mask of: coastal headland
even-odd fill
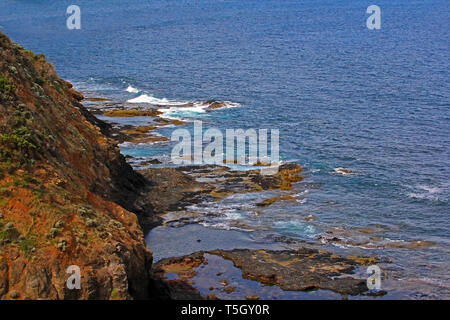
[[[190,279],[215,256],[230,261],[242,272],[242,278],[284,290],[307,292],[323,289],[343,296],[367,294],[366,280],[355,275],[356,269],[378,261],[376,257],[344,257],[330,252],[298,246],[296,250],[243,249],[198,251],[153,262],[152,252],[146,247],[144,235],[153,228],[170,222],[166,215],[171,212],[187,214],[176,222],[188,222],[192,217],[186,208],[191,205],[225,198],[229,195],[274,190],[280,192],[277,196],[259,199],[258,207],[268,207],[279,201],[293,201],[292,185],[302,180],[302,166],[295,163],[282,164],[275,175],[262,175],[257,164],[253,170],[235,171],[225,165],[199,165],[175,167],[151,167],[159,160],[147,159],[132,167],[121,153],[118,143],[155,143],[167,141],[167,137],[153,134],[159,127],[184,125],[183,121],[164,118],[157,109],[145,106],[131,108],[125,104],[110,102],[107,98],[85,97],[74,89],[70,83],[58,77],[43,55],[37,55],[15,43],[0,33],[0,254],[0,299],[7,299],[213,299],[216,295],[202,293]],[[96,114],[111,117],[149,117],[148,126],[120,126],[97,119]],[[67,267],[77,265],[81,271],[80,289],[70,289],[67,285]],[[213,112],[225,106],[223,101],[208,101],[208,111]],[[222,292],[230,293],[235,290],[224,278]],[[247,299],[257,299],[258,295],[249,295]]]

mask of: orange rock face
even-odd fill
[[[104,135],[109,126],[94,118],[79,102],[84,97],[68,83],[57,76],[51,65],[47,63],[42,55],[36,55],[12,42],[0,32],[0,299],[116,299],[147,298],[149,281],[148,274],[152,260],[151,253],[146,249],[142,232],[135,214],[139,210],[130,194],[138,194],[145,186],[146,180],[127,165],[114,141]],[[65,272],[70,265],[79,266],[81,274],[81,289],[69,289],[65,281],[72,275]]]

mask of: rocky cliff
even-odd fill
[[[148,298],[149,289],[148,271],[152,263],[151,253],[146,249],[142,232],[135,214],[146,210],[136,202],[138,194],[146,188],[147,181],[127,164],[114,141],[107,136],[110,126],[92,116],[79,102],[83,97],[70,84],[57,76],[51,64],[47,63],[42,55],[36,55],[9,40],[6,35],[0,35],[0,299],[111,299]],[[70,275],[66,271],[69,265],[78,265],[81,271],[81,289],[68,289],[65,282]]]

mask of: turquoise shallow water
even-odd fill
[[[449,267],[450,123],[449,44],[450,6],[448,1],[377,1],[382,10],[382,30],[370,32],[365,26],[367,2],[363,1],[160,1],[144,1],[131,0],[109,3],[81,0],[77,2],[82,11],[82,30],[70,31],[65,28],[65,11],[70,1],[18,1],[5,0],[0,3],[0,28],[14,40],[36,52],[42,52],[53,63],[61,76],[72,81],[80,91],[124,101],[136,98],[159,103],[165,98],[172,102],[215,99],[239,103],[240,107],[225,109],[210,113],[182,112],[171,116],[202,120],[205,127],[280,129],[280,155],[286,161],[297,161],[305,167],[304,181],[295,187],[299,202],[273,206],[257,218],[252,217],[251,199],[232,199],[225,203],[229,219],[213,220],[209,225],[237,220],[255,227],[255,237],[267,238],[270,233],[302,240],[317,241],[321,233],[333,228],[373,228],[382,239],[399,240],[428,240],[437,243],[431,248],[368,251],[388,255],[401,271],[399,277],[420,281],[448,292],[450,274]],[[168,158],[172,145],[122,146],[123,152],[134,156]],[[350,168],[355,174],[343,176],[335,173],[336,168]],[[164,128],[158,132],[169,137],[173,128]],[[315,223],[306,223],[303,218],[309,215],[315,216]],[[130,85],[139,92],[124,91]]]

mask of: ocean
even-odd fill
[[[280,158],[286,162],[299,162],[304,168],[304,180],[296,185],[296,203],[278,203],[257,217],[253,216],[250,196],[235,197],[216,207],[206,206],[200,210],[222,210],[227,213],[218,221],[211,221],[202,227],[227,230],[230,221],[239,220],[254,228],[252,239],[267,241],[269,235],[279,235],[333,247],[340,252],[376,254],[389,260],[386,266],[395,281],[389,284],[391,298],[450,297],[450,27],[450,3],[445,0],[415,1],[376,1],[382,12],[381,30],[369,30],[366,25],[368,2],[359,0],[283,1],[272,0],[96,1],[78,0],[76,4],[81,8],[81,30],[68,30],[66,9],[73,1],[22,1],[2,0],[0,4],[0,29],[13,40],[36,53],[43,53],[60,75],[86,95],[106,97],[130,103],[172,104],[169,117],[203,121],[204,126],[224,129],[278,129],[280,133]],[[166,144],[136,146],[122,145],[122,153],[134,156],[167,159],[174,145]],[[201,109],[180,110],[176,104],[186,101],[205,101],[210,99],[229,101],[232,107],[206,113]],[[347,243],[339,245],[326,243],[327,231],[347,239]],[[173,128],[159,129],[160,134],[169,136]],[[306,222],[304,216],[314,217],[314,221]]]

